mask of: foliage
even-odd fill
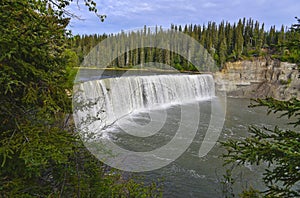
[[[113,170],[108,170],[85,149],[74,132],[71,120],[71,100],[70,96],[73,77],[72,71],[77,62],[77,56],[71,50],[66,50],[68,33],[66,29],[69,21],[66,9],[71,0],[44,0],[40,1],[32,0],[1,0],[0,5],[0,122],[0,191],[1,197],[94,197],[99,195],[105,197],[117,196],[122,197],[128,197],[132,194],[139,196],[155,196],[159,194],[153,185],[148,188],[131,180],[126,181]],[[85,1],[90,9],[96,13],[94,1]]]
[[[234,165],[230,167],[232,168],[226,170],[225,174],[223,174],[222,180],[219,181],[219,182],[221,185],[222,193],[222,197],[226,197],[226,198],[230,197],[234,197],[235,196],[234,192],[233,185],[235,182],[235,178],[233,178],[232,171],[235,167],[235,165]]]
[[[64,68],[66,61],[60,56],[64,49],[65,28],[68,23],[68,19],[61,19],[52,14],[50,9],[46,9],[44,4],[31,1],[1,1],[0,6],[0,17],[2,22],[0,26],[0,49],[1,53],[0,62],[1,67],[0,77],[1,89],[0,87],[1,107],[0,115],[1,125],[0,157],[2,169],[1,172],[1,191],[14,195],[31,193],[33,195],[37,195],[40,193],[50,192],[51,184],[46,187],[40,185],[44,179],[44,175],[56,165],[65,164],[68,160],[68,156],[74,151],[71,142],[75,142],[75,138],[65,131],[64,121],[64,113],[71,113],[71,104],[65,92],[68,87],[65,86],[66,77]],[[38,8],[45,11],[39,13],[34,10]]]
[[[294,26],[294,28],[289,30],[282,26],[280,30],[276,30],[275,26],[271,26],[269,30],[265,30],[264,24],[252,19],[247,19],[243,18],[232,24],[228,22],[222,21],[219,25],[214,22],[210,22],[206,25],[171,25],[171,29],[187,34],[200,43],[212,56],[221,69],[227,61],[250,60],[262,56],[270,56],[284,61],[295,62],[299,62],[299,51],[294,48],[299,45],[300,34],[297,32],[298,26]],[[111,67],[130,67],[141,64],[144,62],[161,62],[172,66],[181,70],[195,70],[195,68],[186,60],[175,53],[165,50],[149,48],[132,50],[120,56],[112,62]],[[120,42],[118,46],[125,46],[124,42],[131,38],[140,38],[142,34],[146,35],[150,32],[146,26],[143,31],[131,33],[131,32],[126,33],[122,32],[114,35],[89,35],[75,36],[75,39],[71,40],[72,48],[79,56],[81,62],[84,56],[91,51],[91,49],[104,39],[112,36],[116,37],[115,42]],[[185,51],[184,46],[175,46],[170,44],[169,49],[179,49]],[[136,46],[138,39],[131,43]],[[123,48],[119,48],[113,53],[117,53]]]
[[[289,78],[286,80],[280,79],[280,81],[279,81],[281,85],[291,85],[289,84],[293,81],[291,80],[293,79]]]
[[[260,194],[260,192],[256,190],[251,187],[249,189],[242,192],[239,196],[242,198],[258,198],[262,197]]]
[[[299,183],[300,179],[300,134],[298,131],[290,130],[283,130],[276,126],[274,129],[269,129],[265,127],[261,129],[252,125],[249,129],[251,135],[243,140],[229,140],[226,142],[221,143],[226,149],[228,153],[223,156],[226,160],[226,163],[236,163],[241,165],[248,163],[256,165],[262,164],[266,166],[263,176],[263,180],[266,185],[267,189],[264,193],[269,196],[282,197],[293,197],[300,196]],[[268,98],[264,99],[260,99],[254,100],[255,103],[250,107],[263,106],[268,108],[268,113],[275,112],[282,112],[281,117],[286,116],[291,119],[295,119],[295,121],[291,122],[296,127],[300,125],[300,101],[296,99],[292,99],[288,101],[279,101],[272,98]]]

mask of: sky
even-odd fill
[[[295,17],[300,17],[300,0],[212,0],[95,0],[99,14],[105,14],[107,17],[104,22],[100,22],[100,20],[94,13],[90,12],[83,4],[83,0],[81,0],[78,5],[74,2],[68,10],[80,17],[82,20],[72,19],[69,27],[74,35],[79,34],[107,34],[141,28],[145,25],[150,26],[155,26],[170,27],[171,24],[181,25],[190,24],[195,24],[206,25],[209,21],[219,23],[223,20],[233,23],[244,17],[253,19],[265,24],[265,29],[275,25],[278,30],[283,25],[289,27],[296,22]]]

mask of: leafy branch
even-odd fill
[[[227,153],[222,156],[225,160],[225,164],[232,164],[244,165],[248,163],[252,165],[262,165],[266,167],[262,178],[267,188],[267,190],[263,192],[268,196],[285,197],[293,197],[300,196],[300,190],[298,186],[300,179],[300,134],[298,131],[290,130],[283,130],[276,126],[272,129],[264,127],[262,129],[255,126],[250,126],[249,128],[250,136],[243,140],[230,140],[220,143],[226,148]],[[292,99],[288,101],[279,101],[272,98],[268,98],[266,99],[262,99],[252,100],[257,103],[249,105],[252,107],[263,106],[268,108],[268,113],[273,112],[282,112],[281,117],[286,116],[289,118],[296,117],[298,121],[293,123],[295,127],[299,125],[299,112],[300,106],[299,100],[295,99]]]

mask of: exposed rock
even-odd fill
[[[226,63],[223,70],[214,74],[215,80],[216,78],[217,88],[221,89],[226,90],[229,96],[243,97],[250,98],[264,97],[268,96],[283,100],[291,99],[289,98],[294,97],[300,98],[300,84],[299,73],[297,65],[292,63],[282,62],[277,60],[267,59],[257,59],[253,61],[246,61],[230,62]]]

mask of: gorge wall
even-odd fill
[[[217,88],[221,89],[226,90],[229,96],[249,98],[254,98],[273,97],[277,99],[283,100],[287,100],[293,97],[300,98],[300,83],[298,67],[297,65],[292,63],[282,62],[268,58],[258,58],[252,61],[248,61],[229,62],[224,65],[224,69],[220,72],[214,74],[215,81],[216,79]]]

